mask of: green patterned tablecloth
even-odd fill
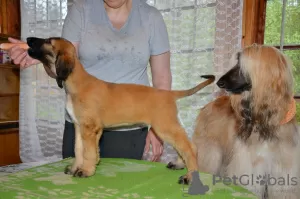
[[[72,159],[67,159],[53,163],[28,169],[8,175],[0,177],[0,199],[11,199],[15,198],[22,199],[44,199],[49,198],[58,199],[62,198],[71,199],[111,199],[109,198],[118,199],[170,199],[193,198],[211,198],[216,199],[220,198],[227,199],[257,198],[254,195],[238,186],[227,186],[222,183],[212,185],[212,176],[206,174],[200,173],[200,178],[204,185],[208,185],[209,189],[204,195],[187,195],[188,186],[177,184],[178,177],[186,172],[186,170],[170,170],[165,167],[165,164],[134,160],[122,159],[114,159],[102,158],[101,163],[97,168],[96,175],[89,178],[75,178],[69,175],[63,173],[65,166],[70,163]]]

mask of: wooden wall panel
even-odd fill
[[[0,9],[1,13],[0,12],[1,16],[1,32],[2,34],[6,34],[8,33],[7,30],[7,21],[8,23],[7,16],[7,0],[0,0],[1,4],[1,11]]]
[[[1,109],[0,116],[0,122],[7,121],[18,121],[19,119],[19,95],[14,96],[0,97],[0,111]]]
[[[15,65],[11,64],[0,64],[0,166],[12,164],[20,163],[21,161],[19,157],[19,131],[18,127],[19,113],[19,92],[20,82],[19,67]],[[8,42],[6,38],[11,37],[20,38],[21,31],[20,4],[20,0],[0,0],[0,43],[4,42]]]
[[[245,47],[251,45],[255,43],[259,44],[263,44],[264,40],[264,34],[265,18],[266,12],[265,14],[267,0],[244,0],[243,7],[243,33],[242,46]]]
[[[0,33],[2,33],[2,23],[3,19],[2,21],[3,17],[2,14],[3,16],[2,7],[2,0],[0,0],[0,12],[1,10],[0,15]]]
[[[6,131],[0,130],[0,166],[3,166],[11,164],[16,164],[21,163],[20,157],[19,154],[19,136],[18,129],[12,129],[8,130],[4,130]]]
[[[21,32],[20,3],[20,1],[18,0],[0,0],[0,21],[1,29],[0,33],[3,34],[5,34],[14,37],[19,37]]]
[[[13,67],[9,65],[0,65],[0,121],[17,121],[19,118],[19,98],[20,80],[20,76],[19,69]]]
[[[6,96],[12,94],[19,94],[20,86],[20,73],[19,69],[11,68],[13,67],[1,67],[0,65],[0,97],[2,96]]]
[[[19,36],[20,34],[20,21],[21,23],[20,14],[20,0],[7,0],[7,20],[8,18],[7,27],[7,34],[8,34],[12,36]]]

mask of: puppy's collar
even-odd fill
[[[288,112],[287,112],[285,117],[281,122],[280,124],[282,125],[287,123],[293,119],[296,114],[296,102],[294,98],[292,98],[292,100],[289,106]]]

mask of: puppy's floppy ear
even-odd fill
[[[58,53],[57,56],[56,62],[55,64],[56,68],[56,72],[57,76],[56,79],[57,83],[60,88],[63,88],[63,86],[62,82],[66,80],[71,73],[72,73],[74,65],[74,58],[71,56],[65,53]]]

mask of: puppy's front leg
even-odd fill
[[[77,170],[77,169],[83,165],[83,149],[82,138],[80,130],[80,126],[78,124],[74,123],[75,131],[75,159],[72,165],[68,165],[65,169],[65,174],[68,174],[73,175]]]
[[[100,162],[100,153],[99,142],[103,132],[103,129],[100,129],[97,134],[96,137],[96,147],[97,161],[96,160],[97,166]]]
[[[83,163],[81,167],[77,169],[77,170],[74,174],[74,176],[79,177],[88,177],[94,175],[96,167],[97,161],[99,161],[99,153],[97,152],[98,146],[98,141],[97,143],[98,137],[100,140],[100,136],[98,136],[98,132],[103,132],[92,128],[87,125],[81,125],[80,128],[82,138],[83,154]]]

